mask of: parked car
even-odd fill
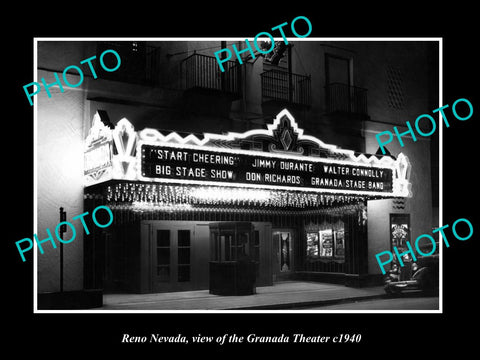
[[[386,275],[384,279],[385,284],[384,288],[387,294],[398,294],[404,291],[414,291],[429,292],[427,293],[438,291],[439,281],[439,258],[438,254],[429,256],[419,257],[416,262],[405,263],[405,267],[401,267],[395,262],[390,271]]]

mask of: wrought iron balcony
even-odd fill
[[[215,57],[195,53],[182,60],[182,78],[184,89],[191,89],[217,91],[236,97],[240,97],[240,80],[238,64],[232,61],[225,62],[222,64],[225,70],[224,72],[221,71]]]
[[[290,72],[273,69],[261,73],[262,102],[275,101],[286,102],[292,104],[307,106],[311,105],[311,77],[292,73]]]
[[[367,89],[362,88],[339,83],[331,83],[326,86],[326,107],[327,113],[342,113],[355,114],[363,116],[368,116],[367,101]]]

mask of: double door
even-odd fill
[[[178,288],[191,286],[191,250],[192,230],[190,226],[164,228],[154,225],[153,232],[154,241],[151,242],[152,250],[152,285],[154,291],[158,291],[165,287]]]
[[[160,292],[189,290],[202,288],[208,285],[208,243],[209,239],[208,232],[208,226],[204,226],[190,222],[177,222],[145,221],[142,225],[142,246],[143,260],[141,264],[142,268],[142,292]],[[206,250],[201,249],[203,244]]]

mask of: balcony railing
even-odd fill
[[[274,69],[272,70],[266,71],[261,74],[262,98],[263,102],[274,100],[275,101],[287,102],[292,104],[303,105],[307,106],[311,105],[311,77]]]
[[[326,85],[326,105],[327,113],[345,113],[363,115],[368,115],[367,102],[367,89],[362,88],[339,83],[334,83]]]
[[[235,96],[240,96],[240,86],[239,65],[232,61],[222,63],[225,70],[224,72],[221,71],[215,57],[199,54],[193,54],[183,60],[182,65],[182,70],[184,85],[184,89],[199,89],[220,91]]]

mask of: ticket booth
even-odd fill
[[[255,260],[259,258],[259,245],[255,238],[254,225],[249,222],[221,222],[221,223],[210,223],[210,240],[211,260],[209,264],[210,277],[209,290],[211,294],[222,295],[249,295],[255,293],[256,285],[256,276],[257,275],[259,263]]]

